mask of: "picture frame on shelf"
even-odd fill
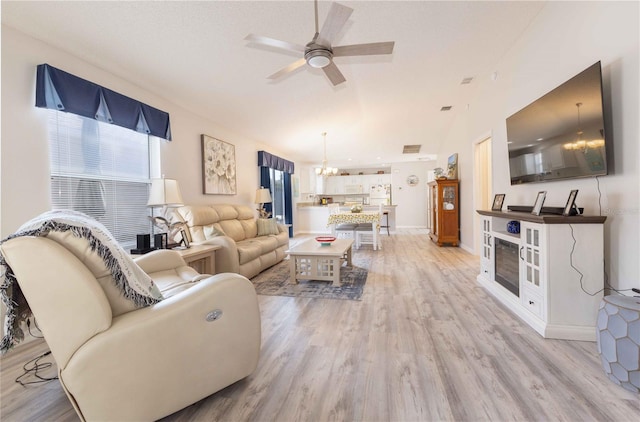
[[[571,190],[566,204],[562,214],[564,216],[568,216],[575,215],[579,212],[575,209],[575,200],[577,196],[578,192],[577,188],[576,190]]]
[[[153,247],[156,249],[167,249],[168,241],[168,234],[166,233],[156,233],[158,234],[154,234],[154,243]]]
[[[188,239],[187,235],[184,229],[182,229],[181,231],[180,229],[181,239],[181,243],[182,243],[184,247],[188,249],[190,247],[190,243]]]
[[[495,194],[493,204],[491,210],[494,211],[501,211],[502,209],[505,197],[505,194]]]
[[[231,144],[204,134],[201,135],[202,149],[203,194],[210,194],[233,195],[237,194],[236,177],[236,167],[235,146]]]
[[[540,215],[546,195],[547,191],[539,191],[537,195],[531,214],[536,215],[536,216]]]

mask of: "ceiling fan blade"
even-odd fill
[[[316,41],[316,43],[325,46],[331,46],[334,39],[344,26],[352,13],[353,9],[333,2],[322,28]]]
[[[338,85],[346,81],[345,77],[343,75],[332,60],[328,65],[322,68],[322,69],[331,82],[334,86]]]
[[[301,45],[296,44],[267,37],[253,34],[250,34],[245,37],[245,40],[256,43],[268,46],[279,48],[284,50],[291,51],[299,53],[305,53],[305,47]]]
[[[292,63],[284,68],[273,74],[269,76],[268,75],[268,79],[276,79],[301,67],[306,64],[306,60],[303,58]]]
[[[392,54],[395,42],[382,42],[363,44],[350,45],[333,47],[332,49],[334,57],[349,56],[375,55],[388,54]]]

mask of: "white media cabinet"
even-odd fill
[[[596,320],[599,304],[603,296],[604,278],[604,247],[603,232],[605,216],[589,216],[535,215],[523,212],[477,210],[481,217],[482,238],[481,267],[477,281],[495,297],[545,338],[596,341]],[[514,270],[518,275],[517,285],[509,289],[496,280],[496,238],[509,243],[512,256],[517,253],[518,267]],[[512,234],[507,231],[507,224],[511,221],[520,222],[520,233]],[[504,263],[504,252],[506,248],[502,247],[498,261]],[[513,264],[513,256],[508,261]],[[511,290],[519,290],[519,295]]]

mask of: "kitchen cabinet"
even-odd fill
[[[337,195],[362,194],[369,192],[364,188],[363,178],[366,176],[360,175],[353,176],[329,176],[324,178],[325,184],[324,194]]]
[[[363,175],[362,184],[365,192],[370,192],[371,186],[376,185],[382,185],[391,184],[392,176],[391,174],[375,174],[371,175]]]
[[[323,178],[317,175],[314,168],[310,168],[305,173],[304,171],[300,172],[300,181],[299,190],[301,194],[324,194],[324,189]]]
[[[429,194],[431,197],[432,207],[430,216],[431,224],[430,238],[440,246],[444,244],[450,244],[454,246],[458,246],[459,240],[459,180],[436,180],[428,183],[429,189]]]
[[[339,176],[329,176],[324,178],[325,182],[325,189],[323,193],[333,195],[338,194],[342,194],[344,189],[343,188],[344,184],[342,178]]]

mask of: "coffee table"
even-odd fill
[[[290,254],[291,278],[293,284],[298,283],[298,280],[311,280],[332,281],[332,286],[341,287],[340,275],[341,261],[344,257],[347,261],[347,265],[351,266],[353,239],[337,239],[328,246],[323,246],[313,238],[289,249],[286,253]]]

